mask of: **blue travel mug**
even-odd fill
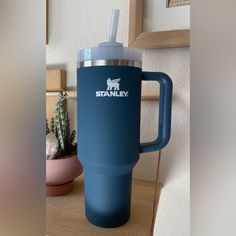
[[[98,47],[81,50],[78,54],[77,83],[77,109],[78,157],[82,164],[84,169],[85,199],[85,211],[87,219],[94,224],[103,227],[116,227],[126,223],[129,219],[130,215],[131,195],[132,171],[139,159],[140,153],[157,151],[163,148],[169,141],[171,130],[172,83],[168,75],[158,72],[142,72],[141,66],[142,62],[142,56],[139,50],[123,47],[123,44],[112,41],[99,44]],[[157,81],[160,85],[160,97],[158,131],[158,137],[155,141],[148,143],[140,144],[140,117],[141,95],[141,81]]]

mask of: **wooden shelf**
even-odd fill
[[[155,189],[155,183],[138,180],[133,180],[132,192],[132,196],[131,217],[128,223],[118,228],[107,229],[98,227],[93,225],[87,221],[84,215],[84,205],[83,182],[83,178],[80,177],[75,180],[74,190],[69,194],[64,196],[51,198],[47,198],[47,235],[50,236],[150,236],[151,234],[152,219],[153,213],[153,204]],[[161,186],[158,186],[157,191],[157,198],[159,198]]]
[[[156,94],[149,93],[147,94],[142,94],[142,98],[141,96],[142,101],[157,101],[159,100],[159,96]],[[76,99],[77,97],[77,92],[75,91],[66,91],[68,95],[68,98],[71,99]],[[49,96],[57,96],[59,92],[46,92],[46,95]]]

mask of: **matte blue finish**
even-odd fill
[[[94,172],[85,171],[85,177],[86,181],[85,188],[86,198],[85,203],[86,215],[89,220],[94,224],[99,226],[108,227],[116,227],[125,224],[129,219],[130,215],[131,193],[131,188],[132,172],[122,175],[116,175],[96,174],[92,173]],[[94,185],[96,182],[96,186]]]
[[[150,152],[159,150],[166,146],[169,141],[171,133],[171,122],[172,100],[172,91],[173,87],[172,82],[168,75],[158,72],[152,73],[154,72],[143,72],[143,75],[142,80],[147,81],[154,80],[160,83],[160,98],[159,113],[158,128],[159,132],[158,137],[155,141],[147,143],[141,144],[140,151],[140,153]]]
[[[156,151],[165,146],[170,138],[172,82],[169,77],[162,73],[142,72],[140,68],[123,66],[96,66],[90,67],[78,68],[77,73],[78,103],[77,101],[78,121],[77,129],[78,135],[78,157],[84,167],[85,179],[85,200],[86,216],[89,221],[96,225],[104,227],[114,227],[119,226],[127,222],[130,216],[131,183],[132,175],[132,171],[139,158],[140,152]],[[140,145],[140,116],[141,94],[141,80],[157,80],[160,84],[159,137],[154,143]],[[111,80],[120,78],[119,89],[112,88],[110,91],[107,85],[107,81],[109,77]],[[122,97],[96,97],[96,91],[103,91],[104,95],[108,90],[108,94],[123,94]],[[124,96],[128,91],[128,97]]]

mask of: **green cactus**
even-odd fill
[[[64,108],[65,103],[68,96],[66,92],[62,91],[59,94],[60,98],[57,104],[56,105],[56,115],[55,120],[53,117],[51,121],[50,130],[47,121],[47,129],[46,133],[50,132],[54,133],[58,140],[59,144],[59,148],[60,156],[72,155],[77,153],[77,146],[75,141],[76,137],[76,132],[74,129],[71,133],[70,125],[70,121],[68,112],[65,111]]]
[[[46,135],[50,133],[49,125],[48,124],[48,120],[46,118]]]
[[[55,132],[55,122],[53,117],[52,116],[51,121],[50,129],[54,134]]]

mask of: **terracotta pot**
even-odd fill
[[[76,155],[72,155],[74,156],[67,156],[64,158],[60,159],[46,160],[46,176],[47,192],[47,196],[58,196],[66,194],[73,190],[73,180],[77,177],[82,174],[83,170],[82,166],[78,160]]]

